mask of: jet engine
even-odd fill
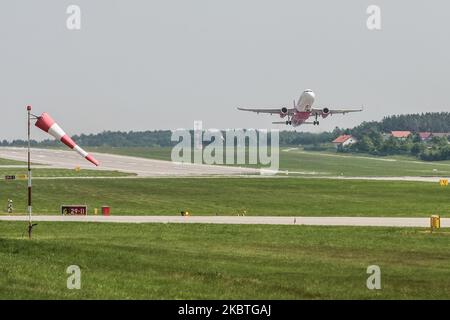
[[[330,109],[328,108],[324,108],[322,111],[322,118],[325,118],[330,115]]]
[[[281,108],[281,110],[280,117],[283,118],[288,114],[288,109],[285,107]]]

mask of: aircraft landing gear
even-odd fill
[[[288,114],[288,120],[286,121],[286,125],[292,125],[291,116],[290,118]]]
[[[317,112],[315,115],[315,122],[314,120],[313,125],[319,125],[318,116]]]

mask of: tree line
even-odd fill
[[[386,116],[380,121],[363,122],[362,124],[351,129],[344,130],[345,132],[350,133],[356,137],[360,137],[364,134],[368,134],[373,131],[383,133],[387,133],[393,131],[410,131],[415,133],[422,132],[437,132],[439,133],[450,132],[450,112],[441,112],[439,113],[428,113],[414,114],[398,115]]]
[[[126,132],[116,131],[105,131],[101,133],[88,135],[84,134],[71,136],[80,146],[87,147],[169,147],[174,146],[177,142],[171,141],[172,131],[168,130],[156,130],[154,131],[135,132],[133,131]],[[306,132],[280,131],[280,146],[287,146],[312,145],[318,145],[324,143],[328,143],[337,137],[339,133],[335,132],[312,133]],[[54,147],[59,145],[58,141],[48,139],[38,142],[32,139],[31,144],[34,147]],[[27,146],[27,141],[23,140],[18,140],[8,141],[4,140],[0,142],[0,146],[13,146],[22,147]],[[225,132],[222,132],[224,139],[226,138]],[[194,133],[191,130],[191,135]]]
[[[339,149],[343,152],[362,152],[377,155],[404,154],[410,154],[429,161],[450,159],[450,151],[447,139],[435,137],[431,141],[426,143],[421,141],[416,133],[423,132],[450,132],[450,112],[443,112],[439,113],[429,113],[387,116],[380,121],[364,122],[353,128],[343,129],[337,127],[329,132],[315,133],[291,131],[280,131],[280,146],[305,146],[312,150],[332,141],[341,134],[351,134],[357,138],[359,142],[351,147]],[[172,131],[168,130],[154,130],[152,131],[130,131],[126,132],[120,131],[106,131],[96,134],[80,134],[72,137],[80,146],[87,147],[170,147],[178,143],[171,141]],[[386,137],[386,133],[397,130],[414,132],[412,136],[404,140]],[[59,142],[49,139],[42,141],[32,141],[31,146],[36,147],[53,147],[58,146]],[[0,142],[0,146],[16,146],[23,147],[27,145],[27,140],[18,140],[8,141],[4,140]]]

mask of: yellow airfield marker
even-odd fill
[[[430,218],[430,223],[431,233],[434,230],[440,229],[441,225],[440,220],[440,216],[438,215],[432,215]]]

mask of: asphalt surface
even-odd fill
[[[190,216],[186,217],[178,216],[118,216],[114,215],[110,216],[71,216],[53,215],[51,216],[37,215],[32,217],[34,222],[87,222],[110,223],[189,223],[212,224],[238,224],[261,225],[298,225],[321,226],[357,226],[380,227],[421,227],[426,228],[430,226],[430,218],[402,218],[380,217],[279,217],[257,216]],[[0,221],[28,221],[28,216],[0,216]],[[450,218],[443,218],[441,221],[441,227],[446,228],[450,227]]]
[[[256,169],[236,167],[212,165],[192,164],[185,164],[168,161],[155,160],[143,158],[106,154],[104,153],[92,153],[93,156],[100,161],[101,165],[97,168],[72,151],[40,149],[32,149],[31,156],[31,161],[36,164],[41,164],[51,168],[72,169],[79,167],[82,169],[99,170],[118,171],[129,173],[134,173],[141,177],[185,176],[203,176],[220,175],[224,176],[260,174],[260,170]],[[23,148],[0,147],[0,158],[11,160],[23,161],[27,161],[27,150]]]

